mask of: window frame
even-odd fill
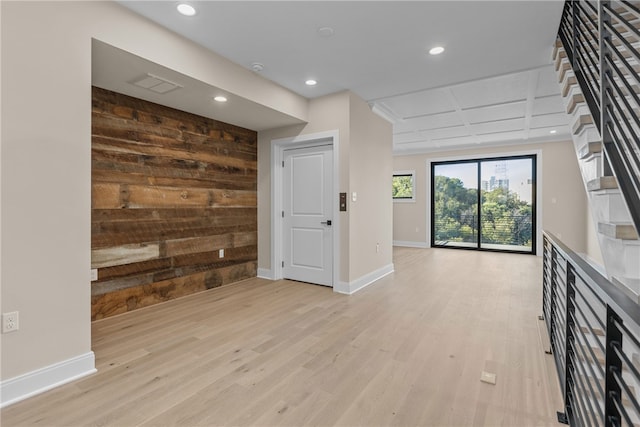
[[[392,186],[393,184],[393,179],[397,176],[410,176],[412,185],[412,193],[411,197],[394,197],[392,194],[392,199],[394,203],[416,203],[416,174],[415,170],[400,170],[398,171],[394,171],[392,175]]]
[[[482,157],[475,155],[458,159],[448,160],[433,159],[428,162],[429,167],[430,191],[429,197],[430,209],[430,221],[428,226],[430,234],[430,247],[437,248],[471,250],[495,252],[514,253],[530,255],[536,255],[539,253],[538,242],[538,233],[542,226],[538,223],[540,212],[538,212],[541,183],[539,179],[541,170],[539,168],[541,160],[541,153],[536,151],[531,153],[517,153]],[[435,167],[442,164],[478,163],[478,214],[479,222],[482,215],[481,207],[481,163],[490,161],[503,160],[519,160],[521,159],[529,159],[532,163],[531,175],[532,187],[532,200],[531,204],[532,208],[531,216],[532,226],[532,240],[531,251],[525,251],[498,249],[493,249],[482,247],[482,231],[478,225],[477,243],[477,247],[448,246],[435,244],[435,211],[434,207],[435,201]]]

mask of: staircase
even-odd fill
[[[638,97],[640,86],[638,75],[640,68],[640,15],[639,2],[612,2],[602,1],[603,5],[582,1],[567,1],[557,41],[552,54],[567,113],[571,118],[572,137],[598,237],[607,278],[633,300],[640,305],[640,240],[638,235],[640,212],[639,204],[640,198],[640,103]]]

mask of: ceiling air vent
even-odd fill
[[[164,94],[176,89],[184,87],[183,86],[152,74],[148,72],[146,75],[130,83],[135,85],[152,91],[160,94]]]

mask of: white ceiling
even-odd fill
[[[213,97],[221,92],[217,89],[203,82],[102,42],[94,39],[92,43],[92,85],[177,109],[257,131],[302,123],[298,119],[224,91],[228,98],[229,103],[218,103],[212,102]],[[133,83],[149,75],[160,77],[178,85],[181,88],[162,94],[138,86]]]
[[[254,61],[264,64],[261,75],[309,99],[347,89],[365,99],[376,111],[394,122],[394,152],[398,154],[482,145],[558,140],[569,138],[568,119],[563,107],[558,83],[551,65],[551,52],[563,6],[563,1],[448,1],[189,1],[199,11],[193,18],[177,14],[175,1],[119,1],[123,5],[249,69]],[[447,48],[441,56],[429,56],[427,51],[437,44]],[[335,34],[324,38],[317,30],[323,27],[331,27]],[[319,83],[311,88],[303,83],[308,78],[316,79]],[[242,126],[235,118],[215,117]]]

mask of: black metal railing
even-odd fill
[[[565,412],[558,417],[574,426],[636,426],[640,424],[640,323],[640,306],[551,234],[545,232],[543,236],[544,247],[543,260],[543,296],[542,307],[564,399]]]
[[[595,124],[602,138],[606,161],[605,171],[615,176],[631,214],[636,230],[640,232],[640,80],[640,10],[638,2],[622,1],[601,1],[567,0],[558,33]]]
[[[532,214],[516,214],[506,213],[499,216],[488,214],[483,215],[481,220],[482,242],[491,244],[525,246],[531,246],[532,242],[533,226]],[[443,217],[436,214],[434,220],[435,240],[445,242],[477,242],[479,221],[477,214],[460,213],[452,217]]]

